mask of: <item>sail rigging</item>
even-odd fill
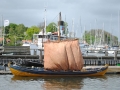
[[[50,70],[66,70],[64,71],[69,70],[81,70],[83,66],[83,59],[80,49],[79,44],[79,40],[77,39],[73,39],[68,40],[58,41],[45,42],[44,45],[44,68]]]

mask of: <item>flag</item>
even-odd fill
[[[4,27],[9,26],[9,20],[4,20]]]

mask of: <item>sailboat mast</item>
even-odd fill
[[[45,12],[44,23],[44,32],[46,35],[46,9],[45,7]]]
[[[118,11],[118,32],[120,29],[120,25],[119,27],[120,23],[120,17],[119,17],[120,15],[120,11]],[[117,44],[119,45],[119,34],[118,35],[118,40]],[[120,33],[119,31],[118,34],[119,33]]]
[[[95,21],[95,36],[94,47],[96,45],[97,33],[97,26],[96,28],[97,18]]]
[[[90,45],[92,45],[92,34],[91,23],[90,26]]]
[[[102,44],[105,44],[105,39],[104,35],[105,37],[104,32],[104,24],[103,22],[103,26],[102,37],[102,42],[103,40]]]
[[[60,42],[60,26],[61,16],[61,12],[59,13],[59,17],[58,28],[58,39]]]
[[[110,25],[111,23],[110,27],[111,25],[110,37],[110,43],[111,47],[113,44],[112,38],[113,40],[112,35],[112,28],[113,30],[112,25],[112,13],[111,15],[111,20]]]
[[[74,24],[74,19],[72,19],[72,28],[73,36],[75,39],[75,35]]]

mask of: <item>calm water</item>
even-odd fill
[[[108,75],[97,77],[16,77],[12,75],[0,75],[0,90],[120,90],[120,75],[118,74],[108,74],[110,75],[106,74]]]

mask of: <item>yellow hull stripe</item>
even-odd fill
[[[80,75],[82,74],[74,75],[55,75],[41,74],[36,74],[24,72],[11,68],[10,69],[13,75],[18,76],[100,76],[104,75],[107,71],[107,69],[103,71],[95,73],[96,74],[92,74]]]

